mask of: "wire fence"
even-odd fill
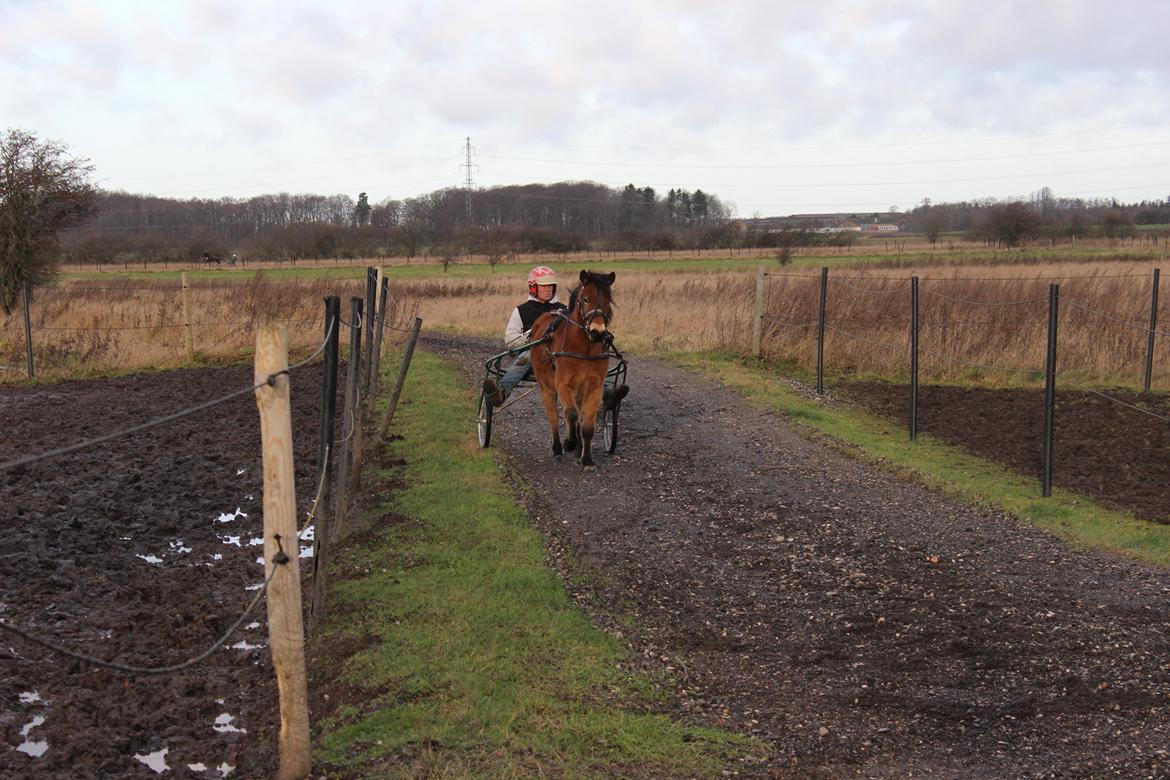
[[[334,458],[333,417],[340,414],[346,422],[345,438],[339,443],[345,448],[338,458],[345,461],[350,469],[361,469],[361,451],[350,449],[350,440],[361,425],[363,403],[357,403],[364,392],[376,393],[378,383],[362,375],[360,354],[351,354],[350,359],[358,368],[344,394],[355,402],[343,412],[334,412],[333,397],[328,391],[322,394],[322,462],[318,464],[317,490],[307,514],[291,540],[278,533],[272,536],[277,552],[260,560],[270,567],[267,575],[243,608],[209,645],[200,648],[181,661],[156,665],[128,663],[121,658],[107,658],[69,646],[70,642],[48,637],[46,633],[60,633],[60,618],[51,621],[46,618],[53,606],[45,607],[46,614],[38,618],[26,603],[19,610],[36,628],[21,625],[8,616],[16,610],[0,588],[0,631],[17,640],[86,665],[135,676],[160,676],[184,673],[209,658],[236,634],[266,596],[279,571],[290,566],[300,568],[297,541],[313,526],[317,527],[315,538],[320,542],[327,532],[322,513],[328,497],[333,494],[329,486],[333,470],[329,465]],[[134,443],[145,430],[173,428],[178,421],[275,386],[280,377],[288,376],[324,357],[323,369],[335,375],[342,320],[338,313],[324,317],[286,319],[285,324],[323,327],[328,320],[323,342],[319,330],[312,350],[300,360],[280,362],[288,365],[247,386],[226,390],[213,398],[138,422],[103,431],[87,438],[0,462],[0,475],[5,475],[7,485],[36,477],[30,467],[85,450],[107,449],[114,440],[127,439]],[[241,319],[227,325],[236,329],[254,329],[256,318]],[[72,635],[93,635],[95,631],[76,625],[65,630]],[[377,312],[372,320],[380,326],[389,325],[392,316]],[[337,515],[342,515],[348,499],[344,490],[339,490]],[[86,622],[102,622],[102,614],[90,610]],[[351,317],[351,330],[359,331],[363,317]],[[15,655],[43,670],[44,661]],[[378,370],[379,360],[367,361],[367,372]],[[223,605],[217,600],[206,608],[216,612]],[[381,327],[375,329],[378,347],[382,346]],[[266,513],[265,524],[265,545],[270,535]],[[145,449],[142,445],[129,443],[122,448]],[[51,622],[56,622],[55,630],[42,628]],[[291,556],[283,545],[292,542]],[[156,604],[159,610],[167,610],[168,604]],[[271,644],[275,658],[277,643],[275,638]],[[60,673],[68,673],[68,669],[57,668]],[[69,544],[63,536],[58,542]],[[111,538],[112,546],[120,544]],[[263,460],[268,465],[267,451]],[[368,409],[373,410],[372,397]],[[286,713],[282,702],[281,714]],[[365,347],[371,349],[374,341]]]

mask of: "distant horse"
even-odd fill
[[[552,434],[552,448],[555,457],[562,454],[557,403],[559,398],[568,426],[568,436],[562,450],[572,452],[581,445],[581,466],[592,469],[591,447],[597,413],[602,401],[604,384],[609,365],[609,348],[612,338],[608,328],[612,315],[614,273],[602,274],[581,270],[579,285],[571,291],[567,309],[544,314],[534,323],[531,336],[534,342],[549,334],[549,340],[531,350],[531,364],[538,383]]]
[[[202,254],[202,260],[205,264],[218,266],[223,263],[223,259],[215,255],[205,252]]]

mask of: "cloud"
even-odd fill
[[[337,165],[331,177],[384,178],[401,194],[402,181],[458,182],[454,154],[465,135],[498,157],[506,150],[529,161],[482,160],[484,180],[587,178],[727,186],[729,200],[787,203],[828,182],[969,179],[967,168],[874,170],[869,162],[926,160],[940,150],[956,158],[964,139],[1035,135],[1038,140],[979,144],[980,149],[1044,149],[1055,142],[1088,149],[1127,139],[1154,143],[1170,118],[1170,48],[1161,43],[1170,8],[1151,0],[1125,4],[1124,14],[1085,0],[965,3],[749,2],[715,5],[697,0],[634,3],[503,0],[488,4],[417,0],[386,4],[197,0],[173,3],[0,2],[0,117],[88,149],[113,178],[168,174],[185,185],[203,175],[207,189],[226,179],[211,172],[252,169],[270,162],[287,165],[280,181],[335,187],[313,162],[377,152],[381,166]],[[765,164],[856,164],[845,171],[765,168]],[[927,184],[883,191],[881,200],[922,196]],[[1092,153],[1095,166],[1120,170],[1132,158]],[[1118,173],[1113,180],[1132,185],[1163,180],[1157,168],[1144,176]],[[1004,185],[985,164],[987,194]],[[1068,177],[1075,186],[1097,186],[1107,178]],[[871,187],[822,194],[852,199]],[[1097,134],[1085,133],[1135,125],[1154,128]],[[672,164],[658,169],[633,167],[647,162]]]

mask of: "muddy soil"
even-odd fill
[[[1170,429],[1166,422],[1100,396],[1081,391],[1060,389],[1055,399],[1053,453],[1053,484],[1086,494],[1107,505],[1135,512],[1140,518],[1170,524]],[[1040,480],[1043,466],[1043,390],[921,386],[919,390],[919,430]],[[834,390],[857,401],[866,409],[904,425],[909,425],[909,386],[878,382],[853,382]],[[1106,394],[1165,418],[1170,418],[1170,397],[1115,389]]]
[[[754,409],[717,385],[662,362],[634,358],[630,366],[631,393],[621,407],[619,445],[615,455],[597,454],[597,471],[584,473],[573,459],[554,460],[537,395],[520,398],[496,419],[492,443],[536,494],[526,500],[558,566],[574,566],[571,590],[599,624],[628,641],[635,664],[663,671],[674,684],[674,706],[682,717],[758,736],[768,746],[767,759],[727,768],[748,777],[1170,777],[1170,654],[1164,616],[1170,573],[1112,556],[1072,549],[1008,516],[973,509],[849,459],[833,448],[802,438],[780,417]],[[482,376],[482,360],[498,349],[493,342],[430,335],[424,345],[460,365],[473,388]]]
[[[138,666],[174,665],[206,648],[239,616],[264,577],[257,541],[262,535],[262,473],[258,411],[251,393],[209,410],[160,427],[0,475],[0,524],[5,542],[0,554],[0,618],[89,655]],[[278,721],[274,676],[267,647],[266,607],[262,601],[244,627],[206,661],[186,671],[159,677],[134,676],[101,669],[45,651],[6,633],[0,636],[0,777],[72,778],[155,777],[155,771],[134,757],[164,750],[168,777],[220,777],[231,767],[231,777],[266,777],[274,774]],[[0,391],[0,461],[49,450],[173,412],[252,384],[252,367],[181,371]],[[320,367],[306,367],[292,372],[298,508],[303,517],[315,490],[320,388]]]

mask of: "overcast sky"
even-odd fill
[[[465,137],[471,137],[475,186],[579,180],[714,192],[742,215],[911,208],[919,202],[1027,195],[1047,185],[1059,197],[1170,198],[1170,5],[1166,0],[983,2],[691,1],[352,2],[0,0],[0,127],[30,130],[92,160],[102,187],[178,197],[244,197],[265,192],[368,193],[372,202],[462,185]]]

